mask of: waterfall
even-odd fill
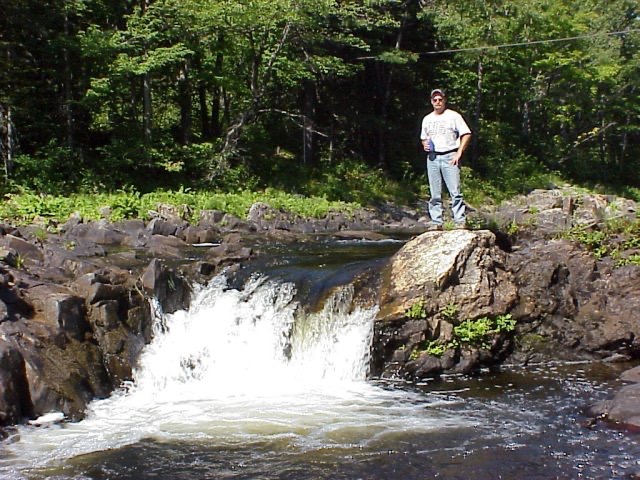
[[[373,326],[374,309],[349,311],[352,295],[352,287],[341,287],[328,299],[320,312],[308,313],[294,301],[295,287],[292,283],[277,283],[258,276],[249,280],[243,290],[229,289],[222,277],[197,293],[191,309],[165,317],[162,330],[156,332],[155,340],[143,354],[131,393],[148,399],[160,396],[166,399],[223,398],[233,395],[271,396],[306,388],[311,384],[316,386],[338,382],[364,380],[367,372],[368,355]]]
[[[442,414],[425,414],[425,398],[405,391],[379,387],[366,380],[375,309],[352,308],[353,289],[349,286],[335,287],[320,311],[309,312],[295,300],[296,289],[293,283],[278,283],[260,276],[251,277],[243,289],[230,288],[222,275],[196,292],[190,310],[159,316],[153,341],[144,350],[132,382],[108,398],[90,403],[86,418],[79,423],[66,423],[43,428],[21,427],[17,439],[6,447],[9,455],[0,462],[0,469],[33,468],[56,463],[86,453],[118,448],[147,439],[159,441],[206,441],[219,445],[271,441],[284,441],[299,448],[314,448],[325,445],[356,445],[373,441],[382,435],[415,429],[423,431],[459,423],[459,419],[448,419]]]

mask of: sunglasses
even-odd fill
[[[441,97],[436,97],[438,98],[433,98],[431,99],[432,103],[437,103],[442,102],[445,100]]]

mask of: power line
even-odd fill
[[[630,33],[640,32],[640,29],[627,29],[629,30],[610,32],[600,32],[581,35],[556,39],[537,40],[505,44],[463,48],[442,50],[432,51],[419,53],[419,55],[437,55],[441,54],[494,49],[540,44],[551,43],[564,42],[600,36],[607,36],[622,35]]]

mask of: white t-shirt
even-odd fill
[[[434,144],[435,152],[445,152],[459,148],[460,137],[471,133],[470,129],[463,118],[457,111],[446,109],[440,115],[436,115],[434,111],[423,117],[420,139],[425,140],[430,137]]]

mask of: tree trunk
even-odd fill
[[[393,71],[390,66],[389,68],[384,84],[382,97],[381,110],[380,114],[381,120],[378,124],[378,164],[382,167],[388,170],[386,150],[387,132],[388,108],[391,96],[391,90]],[[401,50],[405,32],[412,14],[412,7],[420,8],[420,2],[416,0],[407,0],[404,5],[404,10],[399,29],[396,36],[396,41],[394,46],[394,50]],[[380,78],[385,78],[383,73]]]
[[[189,73],[189,67],[188,62],[185,62],[180,69],[178,80],[178,94],[180,106],[180,141],[182,145],[189,145],[191,141],[192,112]]]
[[[211,134],[209,114],[208,111],[206,86],[205,86],[204,82],[200,82],[198,89],[198,96],[200,115],[201,128],[201,132],[203,140],[207,141],[211,141]]]
[[[151,84],[151,78],[149,73],[145,73],[142,80],[143,100],[143,135],[145,147],[145,154],[147,163],[150,163],[150,159],[148,149],[151,145],[152,133],[152,107]],[[144,15],[149,5],[149,0],[141,0],[141,15]]]
[[[68,149],[73,152],[75,148],[74,124],[74,120],[72,108],[73,97],[72,88],[72,80],[73,82],[72,70],[70,62],[70,53],[68,47],[63,47],[64,75],[63,88],[64,94],[63,113],[65,121],[66,133],[66,141]],[[67,9],[65,7],[64,18],[64,30],[66,39],[71,39],[71,28]]]
[[[473,169],[478,165],[479,152],[479,145],[478,140],[480,133],[480,121],[482,105],[483,71],[483,59],[481,56],[478,61],[477,68],[476,105],[473,120],[473,125],[472,129],[473,133],[471,139],[471,160],[470,164]]]
[[[304,87],[304,96],[303,137],[303,161],[305,165],[312,165],[314,161],[315,150],[313,130],[313,120],[315,117],[315,93],[314,84],[310,81],[306,81]]]
[[[149,74],[144,74],[142,79],[143,95],[143,132],[145,145],[148,147],[151,143],[152,131],[152,109],[151,86],[151,79]]]
[[[228,105],[225,97],[223,88],[216,82],[216,83],[213,89],[211,111],[211,134],[212,138],[219,138],[222,134],[222,127],[221,108],[224,103],[225,107],[225,118],[228,118]],[[224,58],[222,54],[218,53],[216,57],[215,68],[216,76],[223,76],[222,68],[223,69]],[[218,39],[219,48],[222,48],[224,37],[221,33]]]
[[[7,181],[11,175],[15,153],[15,147],[16,143],[15,136],[15,132],[12,120],[12,110],[10,105],[0,104],[0,132],[1,136],[0,143],[0,154],[2,157],[5,181]]]

